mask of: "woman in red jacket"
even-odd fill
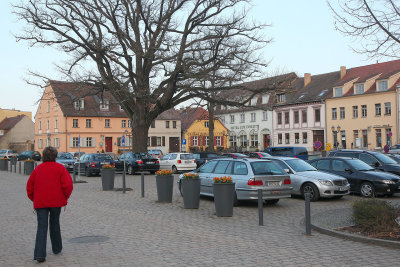
[[[43,163],[37,166],[30,176],[26,188],[29,199],[33,201],[33,205],[37,215],[38,222],[34,255],[34,260],[41,262],[45,261],[46,255],[47,231],[49,221],[50,223],[49,228],[53,254],[61,253],[62,247],[62,243],[59,218],[62,207],[67,205],[67,201],[71,194],[73,189],[72,178],[64,166],[55,162],[57,155],[57,150],[52,147],[46,147],[43,151]]]

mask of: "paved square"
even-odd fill
[[[305,236],[303,226],[299,223],[304,216],[304,201],[298,198],[281,200],[278,204],[264,207],[264,226],[258,226],[258,212],[256,204],[247,204],[234,208],[234,216],[230,218],[219,218],[215,216],[213,199],[202,198],[199,210],[184,210],[182,199],[174,186],[173,204],[156,203],[155,175],[145,175],[145,198],[141,198],[140,185],[140,176],[127,176],[127,186],[134,189],[124,194],[119,191],[101,191],[101,177],[80,177],[89,183],[75,184],[68,206],[61,214],[61,225],[64,249],[61,255],[52,255],[48,238],[47,259],[40,266],[281,266],[399,266],[399,250],[345,240],[313,232],[311,236]],[[33,212],[33,205],[26,196],[25,187],[28,177],[14,173],[0,172],[0,228],[0,266],[34,266],[38,264],[33,259],[33,253],[36,228],[36,216]],[[347,196],[340,200],[323,200],[311,204],[312,213],[349,206],[357,196]],[[105,236],[110,238],[104,242],[90,243],[75,243],[68,240],[87,236]],[[117,175],[115,183],[116,188],[122,186],[121,176]],[[391,198],[394,202],[400,202],[400,194]]]

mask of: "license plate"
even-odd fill
[[[280,182],[268,182],[268,186],[272,186],[270,187],[275,186],[280,186]]]
[[[346,191],[343,189],[345,188],[339,187],[339,191]]]
[[[154,162],[146,162],[146,164],[154,164]]]
[[[279,194],[282,192],[278,191],[272,191],[271,194],[276,194],[274,195]]]
[[[184,163],[189,164],[192,162],[189,160],[185,160]]]
[[[101,162],[102,165],[107,164],[109,164],[109,162]]]

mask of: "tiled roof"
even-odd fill
[[[192,124],[195,120],[204,120],[208,119],[209,115],[208,111],[204,109],[201,107],[198,107],[194,108],[186,108],[179,111],[180,115],[181,123],[181,127],[182,131],[186,131]]]
[[[158,115],[156,119],[159,120],[180,120],[180,112],[178,110],[172,109],[170,109],[165,111],[159,115]]]
[[[25,115],[19,115],[17,116],[3,119],[0,123],[0,130],[9,130],[13,128],[20,120],[22,120]]]

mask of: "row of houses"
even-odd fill
[[[304,146],[310,151],[322,150],[326,147],[380,149],[387,144],[398,143],[399,115],[398,83],[400,86],[400,60],[347,69],[343,66],[336,72],[314,75],[307,73],[301,78],[294,73],[280,75],[278,79],[285,80],[285,87],[258,94],[244,107],[236,107],[219,105],[214,109],[215,120],[214,140],[209,140],[208,131],[208,112],[201,108],[171,109],[159,115],[149,129],[148,147],[160,149],[165,152],[205,150],[212,144],[216,150],[246,151],[261,150],[270,146]],[[107,152],[120,153],[122,149],[121,136],[125,134],[127,138],[126,146],[130,146],[132,141],[130,120],[119,105],[109,93],[85,84],[55,81],[49,81],[39,105],[35,118],[35,149],[40,150],[49,145],[55,146],[61,151],[76,151],[79,147],[84,152]],[[230,91],[228,97],[232,99],[245,95],[253,90],[272,88],[276,81],[276,76],[242,84],[247,90]],[[318,150],[315,146],[317,140],[322,146]]]

